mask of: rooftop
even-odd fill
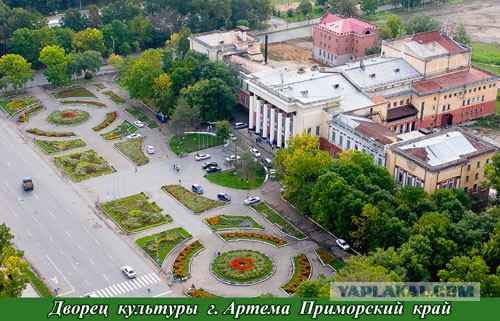
[[[363,21],[353,17],[343,19],[329,12],[327,12],[316,26],[319,28],[332,32],[336,34],[346,34],[353,33],[363,35],[367,32],[368,29],[378,29],[378,27],[369,23]]]
[[[396,133],[377,123],[370,119],[366,118],[342,114],[341,114],[332,119],[332,121],[336,121],[341,123],[351,128],[355,131],[366,137],[370,138],[378,142],[383,145],[391,144],[397,140]]]
[[[202,43],[206,47],[218,47],[247,43],[260,42],[257,38],[250,34],[245,32],[247,41],[242,40],[238,35],[240,30],[233,30],[225,31],[217,30],[198,34],[194,34],[189,37],[192,41],[196,41]]]
[[[342,74],[337,72],[331,73],[322,73],[311,68],[300,68],[296,69],[288,68],[278,68],[253,74],[250,82],[264,90],[270,91],[279,98],[287,100],[289,103],[294,101],[302,104],[305,109],[305,105],[314,106],[331,102],[339,102],[341,113],[367,107],[373,105],[372,100],[366,95],[350,83]]]
[[[466,162],[470,156],[491,152],[497,150],[494,146],[458,128],[452,128],[445,131],[439,132],[393,145],[392,149],[410,160],[415,161],[430,169],[437,166],[451,166],[461,161]]]
[[[413,84],[413,88],[415,92],[420,93],[424,93],[441,90],[446,90],[474,83],[483,81],[488,80],[498,79],[498,77],[487,73],[478,69],[472,67],[468,70],[442,76],[430,79],[417,82]]]
[[[359,87],[365,89],[371,88],[385,89],[394,88],[392,87],[388,87],[388,85],[409,80],[418,80],[423,79],[423,76],[407,62],[402,58],[386,58],[378,57],[359,61],[355,63],[350,63],[337,67],[343,70],[350,79]],[[387,85],[385,88],[381,87]]]

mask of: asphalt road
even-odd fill
[[[170,288],[158,277],[156,268],[137,255],[132,248],[97,216],[86,200],[73,188],[72,184],[32,150],[11,126],[3,120],[0,123],[0,148],[3,152],[0,163],[4,170],[0,172],[0,220],[8,225],[15,236],[15,245],[25,251],[25,255],[38,271],[48,279],[46,283],[52,285],[59,295],[75,297],[97,291],[104,297],[123,296],[132,297],[170,295]],[[138,277],[132,282],[119,270],[122,265],[130,265],[136,269]],[[23,192],[20,179],[25,176],[32,176],[34,183],[34,192]],[[152,292],[147,291],[148,286]]]

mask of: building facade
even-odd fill
[[[484,175],[484,166],[490,163],[493,156],[497,150],[495,146],[461,129],[455,127],[447,130],[438,132],[419,138],[390,145],[387,150],[387,169],[395,177],[398,189],[408,185],[412,186],[423,187],[428,193],[432,193],[438,189],[455,188],[463,189],[468,194],[489,192],[488,180]]]
[[[318,23],[313,26],[313,58],[317,61],[330,66],[338,66],[343,64],[352,59],[360,58],[365,56],[365,50],[377,47],[379,30],[377,26],[368,23],[353,17],[345,18],[341,18],[331,13],[327,12]]]

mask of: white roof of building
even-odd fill
[[[277,96],[290,101],[294,100],[304,105],[314,105],[315,103],[338,102],[342,111],[345,112],[367,107],[373,105],[372,100],[366,95],[355,87],[340,73],[322,73],[317,70],[313,71],[306,68],[299,69],[279,68],[253,74],[252,82],[257,85],[270,91]]]
[[[219,47],[231,45],[235,45],[241,43],[251,43],[259,40],[250,34],[246,33],[247,40],[245,41],[241,40],[238,35],[238,31],[232,30],[228,31],[215,31],[199,34],[194,34],[189,37],[190,39],[195,40],[202,43],[208,47]]]
[[[411,42],[407,42],[405,45],[419,56],[425,58],[433,57],[437,55],[444,54],[448,53],[449,51],[440,44],[436,42],[425,43]]]
[[[389,86],[394,83],[400,82],[413,79],[423,79],[423,76],[414,68],[402,58],[387,58],[377,57],[343,65],[338,67],[338,68],[343,70],[350,79],[359,87],[365,89],[382,87],[381,89],[388,89],[393,87],[383,87],[385,85]]]
[[[427,160],[427,163],[432,166],[442,165],[460,159],[465,155],[478,151],[462,133],[458,131],[451,131],[440,135],[421,140],[412,142],[406,145],[399,146],[403,150],[407,150],[417,148],[425,148]]]

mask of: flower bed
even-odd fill
[[[74,132],[49,132],[43,131],[39,129],[35,128],[31,129],[27,129],[27,132],[38,136],[55,137],[67,137],[76,136]]]
[[[35,143],[44,151],[49,154],[57,153],[63,151],[81,147],[86,146],[86,144],[83,140],[79,139],[60,141],[55,141],[41,140],[35,139]]]
[[[158,259],[161,264],[171,251],[179,244],[192,236],[187,231],[182,228],[176,228],[146,236],[135,241],[150,257],[154,262],[158,263]]]
[[[249,216],[220,215],[218,215],[205,219],[204,221],[212,230],[216,230],[233,228],[237,228],[241,229],[244,228],[265,229]]]
[[[86,122],[90,118],[90,114],[88,112],[76,109],[69,109],[67,110],[61,110],[54,112],[47,117],[48,122],[54,125],[75,125],[80,124]]]
[[[102,90],[102,89],[106,89],[107,88],[104,84],[100,83],[96,83],[92,85],[94,86]]]
[[[76,87],[72,88],[69,88],[61,90],[57,92],[52,93],[52,96],[57,99],[65,98],[80,97],[90,97],[97,98],[95,95],[85,88],[83,87]]]
[[[57,157],[53,158],[57,165],[61,167],[69,177],[75,181],[79,181],[115,172],[114,168],[108,165],[106,161],[93,150],[88,150],[72,154]]]
[[[302,240],[308,237],[290,223],[266,204],[264,203],[255,204],[250,206],[258,212],[264,215],[267,220],[271,223],[279,226],[281,231],[285,234],[289,235],[297,239]]]
[[[193,193],[180,185],[168,185],[166,186],[162,186],[163,190],[171,195],[185,206],[196,214],[198,214],[222,205],[227,203],[217,200],[212,200],[194,193]]]
[[[211,271],[216,278],[223,282],[232,284],[236,283],[241,285],[255,283],[265,280],[271,276],[275,269],[273,261],[264,254],[256,251],[248,250],[236,250],[223,253],[216,258],[212,263],[211,267]]]
[[[245,239],[248,240],[255,240],[265,242],[270,244],[276,247],[280,247],[289,243],[284,239],[267,234],[252,232],[235,231],[237,232],[230,232],[217,234],[221,237],[226,241],[233,241]]]
[[[78,104],[79,105],[91,105],[96,107],[103,108],[107,106],[103,103],[98,101],[82,100],[64,100],[59,102],[64,105],[66,105]]]
[[[145,156],[142,150],[142,145],[144,138],[138,138],[140,139],[135,139],[119,142],[114,144],[114,146],[136,165],[139,166],[149,163],[149,158]]]
[[[30,118],[45,109],[47,109],[42,105],[38,105],[31,107],[21,113],[17,120],[18,123],[24,123],[28,121],[29,121]]]
[[[338,271],[340,269],[344,267],[344,264],[337,259],[337,258],[332,255],[325,249],[320,247],[314,250],[324,265],[326,265],[332,267],[333,269]]]
[[[281,287],[284,291],[290,295],[294,293],[299,285],[303,282],[309,279],[311,274],[311,266],[309,260],[305,254],[300,254],[300,255],[292,258],[294,272],[289,282]]]
[[[117,104],[121,104],[127,101],[112,91],[105,91],[102,93],[111,98],[111,100]]]
[[[190,276],[189,268],[191,259],[200,251],[205,247],[197,240],[192,243],[184,248],[177,257],[174,262],[173,267],[173,276],[181,278]]]
[[[107,113],[106,116],[105,120],[97,126],[92,129],[95,131],[99,131],[109,126],[110,125],[117,119],[118,115],[116,111],[112,111],[114,112]]]
[[[172,220],[168,214],[162,214],[162,209],[157,206],[154,202],[150,203],[148,200],[148,196],[142,192],[137,194],[100,204],[103,211],[113,219],[126,233],[137,232],[146,229],[165,224]]]
[[[29,106],[40,103],[38,100],[32,97],[28,97],[26,98],[15,98],[11,100],[0,101],[0,107],[10,116],[11,116],[19,112],[23,109]]]
[[[123,123],[113,130],[107,133],[100,134],[102,135],[100,136],[107,140],[112,140],[124,137],[130,134],[135,133],[138,129],[138,128],[132,125],[129,121],[125,120]]]
[[[150,129],[158,128],[159,126],[156,122],[148,117],[136,108],[129,108],[125,110],[139,120],[146,124]]]
[[[186,293],[189,297],[196,298],[217,298],[220,296],[217,296],[207,291],[202,288],[198,288],[200,289],[192,289],[187,291]]]

